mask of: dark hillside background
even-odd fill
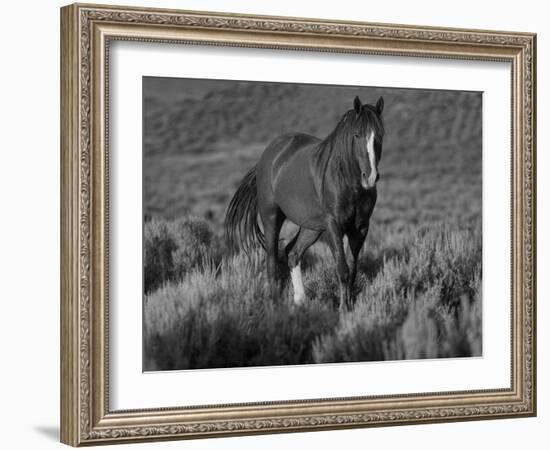
[[[359,95],[363,102],[373,103],[382,95],[385,101],[384,118],[386,128],[377,209],[373,219],[382,223],[425,224],[440,220],[453,221],[471,220],[481,214],[481,93],[383,88],[351,87],[203,80],[147,78],[143,80],[144,107],[144,211],[147,216],[169,218],[189,215],[207,218],[218,229],[229,201],[240,179],[257,160],[268,143],[277,136],[287,132],[298,131],[324,137],[332,130],[345,111],[350,109],[355,95]]]

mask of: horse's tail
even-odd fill
[[[256,167],[253,167],[244,177],[241,182],[228,207],[225,218],[224,225],[225,232],[230,249],[234,251],[240,248],[247,254],[256,246],[259,244],[265,249],[265,242],[263,233],[258,222],[258,204],[256,174]]]

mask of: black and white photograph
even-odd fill
[[[143,77],[143,371],[156,371],[473,357],[482,356],[482,92],[259,82],[254,81]]]

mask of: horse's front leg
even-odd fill
[[[341,312],[347,307],[349,306],[350,297],[349,280],[350,277],[349,270],[346,260],[343,243],[343,232],[339,225],[334,221],[329,221],[328,228],[329,240],[332,252],[336,263],[339,282],[339,308]]]
[[[353,292],[356,278],[357,274],[357,264],[359,255],[362,248],[368,232],[368,224],[360,230],[354,229],[347,234],[350,248],[352,256],[352,265],[350,277],[349,282],[349,286],[350,292]]]

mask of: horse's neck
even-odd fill
[[[340,181],[344,184],[358,169],[358,163],[354,157],[353,153],[353,149],[350,145],[336,144],[331,150],[327,170],[334,176],[343,178]],[[340,145],[340,147],[336,146]]]
[[[316,160],[316,177],[318,181],[318,192],[323,193],[326,182],[330,183],[332,190],[346,190],[353,187],[355,182],[352,176],[354,172],[354,167],[355,162],[352,156],[346,153],[352,151],[351,147],[337,148],[338,143],[332,142],[330,146],[324,142],[319,145]]]

